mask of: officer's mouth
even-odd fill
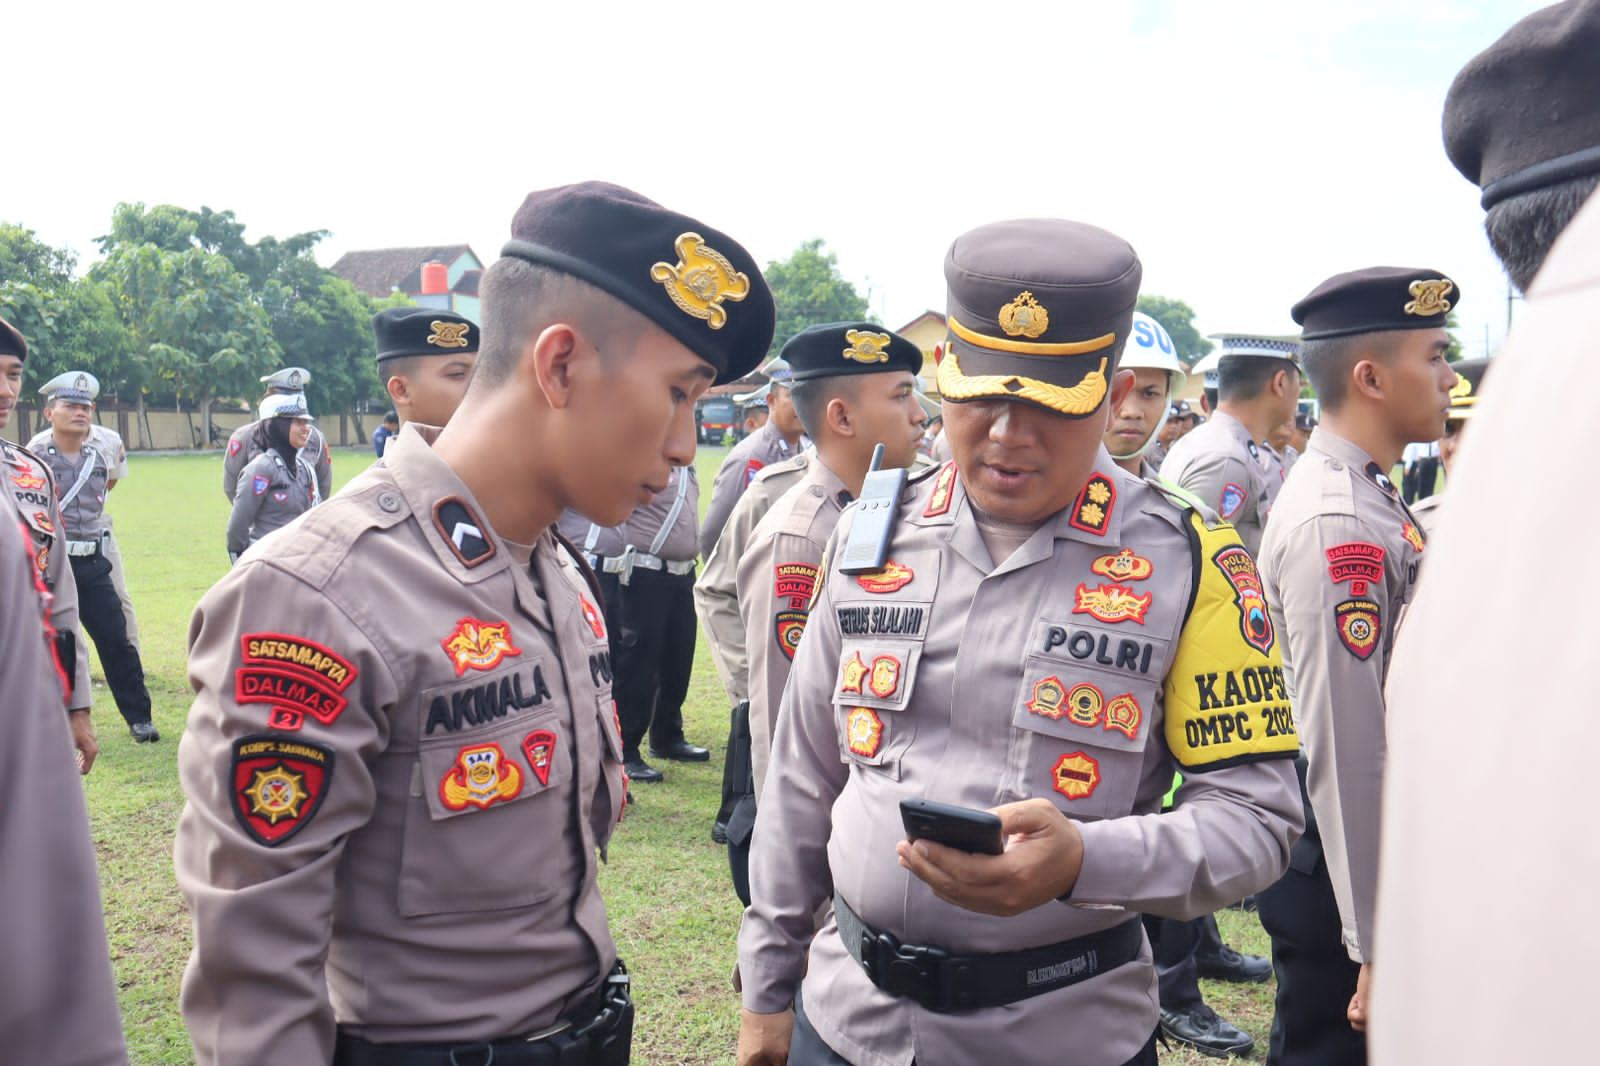
[[[1034,475],[1036,471],[984,462],[981,466],[989,480],[1000,490],[1010,491],[1021,489],[1028,479]]]

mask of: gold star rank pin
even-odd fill
[[[1453,304],[1447,298],[1454,288],[1453,282],[1448,279],[1426,279],[1411,282],[1408,290],[1413,299],[1403,306],[1404,314],[1425,317],[1447,313]]]
[[[442,348],[456,349],[468,347],[469,342],[466,335],[470,327],[470,323],[455,323],[434,320],[430,324],[432,331],[426,339],[426,343]]]
[[[845,339],[850,346],[842,351],[843,358],[865,364],[888,362],[889,356],[884,350],[890,342],[889,334],[866,331],[850,330],[845,333]]]
[[[999,324],[1007,335],[1037,338],[1047,330],[1049,325],[1049,315],[1047,309],[1040,304],[1030,291],[1023,291],[1012,301],[1001,308],[998,318]]]
[[[674,246],[680,260],[675,265],[662,261],[651,267],[651,278],[664,286],[669,297],[685,313],[706,321],[712,330],[720,329],[728,321],[723,301],[743,301],[752,289],[748,275],[736,270],[727,258],[707,245],[699,234],[688,231],[677,238]]]

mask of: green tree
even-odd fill
[[[788,340],[807,326],[854,319],[877,321],[869,315],[867,301],[839,271],[835,253],[823,251],[823,240],[817,238],[804,242],[787,260],[770,262],[764,272],[775,298],[777,326],[769,354],[776,354]]]
[[[1137,310],[1153,318],[1165,328],[1177,348],[1179,356],[1185,363],[1191,363],[1209,353],[1215,346],[1200,334],[1193,324],[1194,312],[1187,303],[1182,300],[1154,294],[1140,294],[1136,304]]]
[[[1448,332],[1449,346],[1446,352],[1447,361],[1454,362],[1461,360],[1464,355],[1463,346],[1459,336],[1459,323],[1455,310],[1450,310],[1446,316],[1445,327]]]
[[[105,286],[94,280],[74,278],[75,257],[68,251],[43,244],[32,231],[16,225],[0,224],[0,313],[30,340],[28,380],[41,383],[66,370],[87,370],[97,376],[106,392],[115,394],[124,378],[139,373],[131,360],[127,336]]]

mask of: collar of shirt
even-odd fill
[[[442,505],[453,499],[465,507],[480,539],[491,546],[502,540],[490,526],[482,507],[468,488],[448,465],[432,451],[432,444],[439,434],[440,429],[409,421],[386,447],[384,465],[415,516],[440,563],[464,584],[473,584],[499,573],[514,563],[508,552],[499,548],[482,561],[469,566],[458,557],[450,541],[451,531],[443,528],[437,512]]]
[[[853,501],[854,495],[843,482],[826,464],[819,455],[813,455],[813,461],[808,464],[801,484],[820,487],[824,496],[832,498],[841,509]]]

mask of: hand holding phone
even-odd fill
[[[908,798],[900,801],[901,814],[908,841],[927,839],[965,852],[1000,856],[1005,849],[1000,817],[989,812],[917,798]]]

